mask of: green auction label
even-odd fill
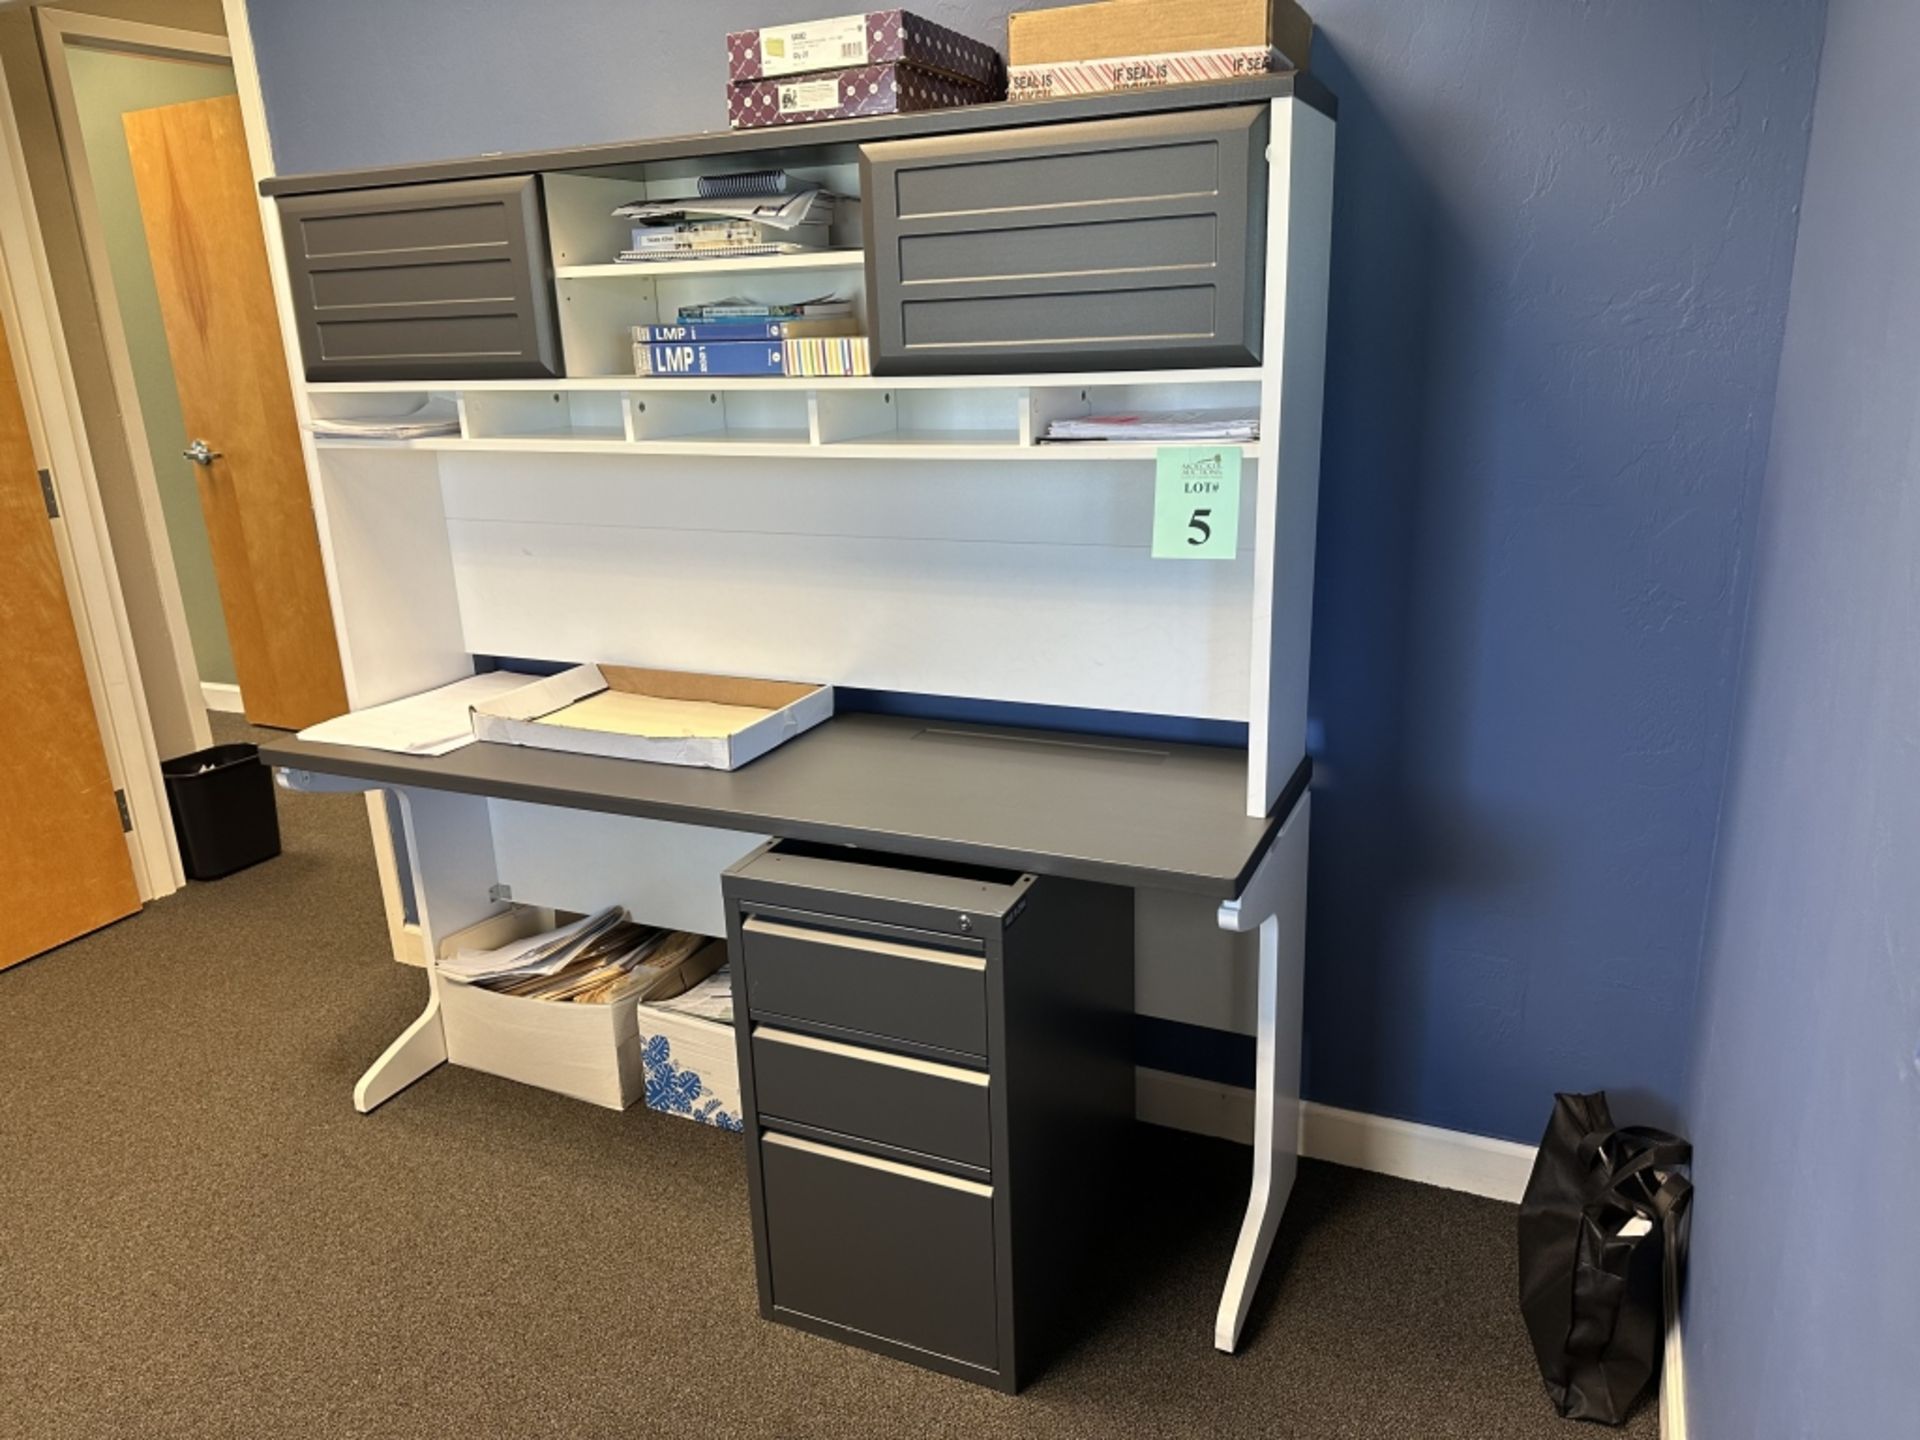
[[[1238,446],[1221,446],[1165,446],[1157,450],[1155,498],[1151,556],[1157,559],[1231,559],[1236,554],[1242,455]]]

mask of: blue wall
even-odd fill
[[[1920,103],[1911,74],[1920,49],[1920,9],[1909,0],[1831,0],[1762,512],[1738,732],[1720,841],[1690,1109],[1698,1187],[1687,1332],[1692,1427],[1705,1440],[1883,1440],[1920,1433],[1912,1370],[1920,1354],[1920,420]]]
[[[1536,1139],[1555,1089],[1609,1086],[1657,1117],[1680,1099],[1730,718],[1754,494],[1765,452],[1823,0],[1701,0],[1573,5],[1526,0],[1319,0],[1320,67],[1342,102],[1313,700],[1327,769],[1316,812],[1308,1014],[1308,1094],[1333,1104],[1515,1138]],[[704,7],[607,0],[251,1],[249,6],[280,170],[339,168],[721,127],[722,31],[835,11],[822,0],[734,0]],[[922,0],[925,14],[1002,42],[1006,0]]]

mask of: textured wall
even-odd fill
[[[1920,708],[1920,226],[1920,165],[1912,141],[1920,116],[1911,70],[1920,49],[1920,10],[1908,0],[1831,0],[1761,519],[1738,731],[1720,842],[1689,1118],[1695,1134],[1698,1194],[1687,1324],[1692,1428],[1704,1440],[1888,1440],[1920,1431],[1911,1369],[1920,1353]]]
[[[1674,0],[1670,4],[1494,0],[1320,0],[1320,67],[1342,102],[1313,700],[1327,774],[1316,817],[1308,1019],[1308,1094],[1335,1104],[1512,1137],[1537,1138],[1555,1088],[1608,1086],[1645,1095],[1655,1114],[1679,1099],[1730,715],[1752,491],[1764,456],[1823,0]],[[730,27],[834,12],[808,0],[736,0],[708,7],[581,0],[546,4],[252,0],[250,13],[281,170],[345,167],[720,127],[721,34]],[[1005,0],[924,0],[924,14],[1003,41]]]

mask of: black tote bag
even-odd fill
[[[1688,1142],[1652,1127],[1615,1127],[1604,1092],[1590,1095],[1559,1095],[1518,1213],[1520,1306],[1549,1396],[1562,1416],[1620,1425],[1657,1370],[1664,1340],[1663,1269],[1668,1251],[1676,1243],[1678,1216],[1692,1193],[1688,1179],[1671,1171],[1691,1160]]]

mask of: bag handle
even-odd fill
[[[1630,1173],[1623,1174],[1589,1199],[1588,1206],[1609,1205],[1613,1208],[1623,1209],[1657,1224],[1670,1231],[1673,1227],[1668,1222],[1689,1203],[1693,1188],[1690,1179],[1676,1171],[1668,1173],[1650,1198],[1643,1198],[1626,1187],[1626,1182],[1651,1167],[1636,1164]]]
[[[1618,1138],[1634,1142],[1636,1154],[1641,1147],[1654,1146],[1663,1148],[1680,1147],[1690,1153],[1691,1147],[1689,1142],[1669,1132],[1651,1126],[1627,1126],[1589,1131],[1581,1139],[1577,1148],[1577,1159],[1584,1168],[1590,1168],[1608,1141]],[[1686,1163],[1684,1157],[1668,1163]]]

